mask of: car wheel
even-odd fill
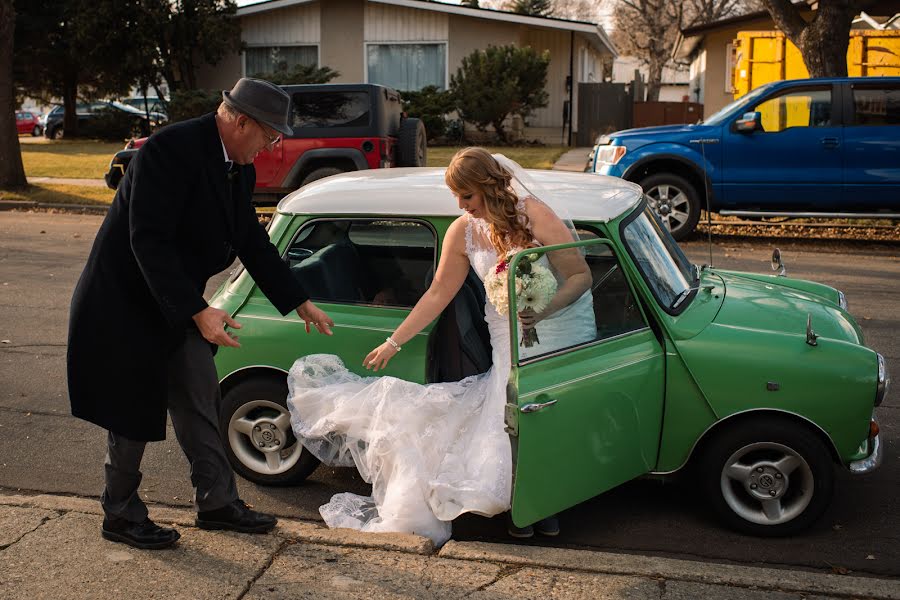
[[[36,125],[33,129],[32,131],[32,135],[33,137],[37,137],[41,135],[41,127]]]
[[[688,181],[677,175],[666,173],[659,173],[643,179],[639,183],[644,191],[650,206],[656,213],[675,239],[680,241],[693,231],[697,224],[700,214],[700,205],[698,193]]]
[[[420,119],[414,118],[406,118],[401,124],[398,139],[397,161],[399,167],[422,167],[426,166],[427,158],[427,134],[423,123]]]
[[[54,140],[63,139],[64,137],[64,129],[61,127],[57,127],[51,131],[50,138]]]
[[[252,482],[264,485],[288,485],[303,482],[315,469],[320,462],[302,446],[293,433],[286,401],[288,391],[286,382],[263,376],[243,381],[229,390],[224,396],[219,426],[226,453],[234,469],[238,474]]]
[[[830,503],[834,485],[834,467],[829,450],[818,436],[798,424],[776,419],[752,419],[720,432],[705,449],[700,465],[702,488],[710,500],[714,511],[726,525],[740,532],[767,537],[791,535],[807,528],[820,517]]]
[[[301,185],[306,185],[314,181],[345,172],[344,170],[336,167],[321,167],[310,172],[304,179]]]

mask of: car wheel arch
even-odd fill
[[[639,160],[629,167],[622,177],[627,180],[636,183],[655,174],[668,173],[680,176],[693,185],[698,192],[704,189],[704,175],[700,166],[682,157],[674,155],[654,155]],[[714,197],[711,184],[708,178],[706,187],[710,205],[714,204]]]
[[[310,150],[303,153],[290,168],[284,179],[283,187],[296,189],[301,186],[305,178],[314,170],[325,167],[339,168],[346,172],[369,169],[369,165],[361,151],[351,148],[323,148]]]
[[[266,378],[280,382],[284,381],[289,371],[276,367],[261,365],[252,365],[235,370],[224,377],[219,382],[221,394],[223,397],[231,390],[238,385],[248,380],[258,378]]]
[[[738,426],[750,420],[767,417],[790,422],[796,426],[802,427],[815,434],[827,446],[832,461],[839,465],[843,464],[836,446],[830,435],[820,426],[810,419],[799,414],[781,409],[762,407],[733,413],[711,423],[695,441],[681,465],[669,471],[655,471],[653,475],[669,475],[689,468],[698,462],[703,455],[704,447],[710,443],[713,439],[725,433],[730,429]]]

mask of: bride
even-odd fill
[[[485,373],[449,383],[418,384],[391,377],[361,377],[347,370],[336,355],[311,355],[297,359],[288,376],[288,403],[294,432],[306,448],[328,466],[356,466],[364,480],[372,484],[372,497],[341,493],[319,509],[328,527],[347,527],[365,531],[413,533],[429,537],[439,546],[451,538],[451,520],[467,511],[490,517],[510,509],[512,474],[511,445],[503,424],[510,359],[510,337],[508,319],[488,301],[485,310],[492,346],[492,367]],[[402,324],[364,359],[365,368],[378,372],[401,351],[403,345],[439,316],[461,288],[471,266],[482,280],[510,253],[528,248],[574,242],[574,228],[529,191],[523,168],[507,158],[473,146],[455,153],[444,178],[464,213],[449,226],[433,282]],[[596,333],[590,290],[591,273],[580,251],[569,248],[539,259],[555,274],[559,287],[542,312],[524,311],[518,314],[522,329],[535,329],[539,343],[520,350],[520,356],[534,355],[593,339]]]

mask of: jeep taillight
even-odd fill
[[[391,140],[387,139],[379,139],[380,157],[380,168],[390,168],[392,165],[392,153]]]

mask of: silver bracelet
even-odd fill
[[[389,336],[390,337],[387,337],[385,341],[389,343],[398,353],[402,348],[400,345]]]

